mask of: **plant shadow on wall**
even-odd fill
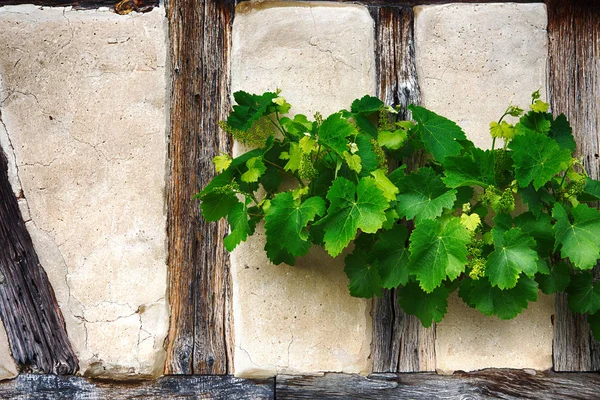
[[[294,265],[295,258],[306,254],[313,244],[321,246],[334,258],[353,242],[354,248],[344,261],[351,295],[366,298],[381,294],[383,288],[397,289],[399,304],[405,312],[416,315],[425,327],[441,320],[446,312],[448,295],[456,290],[465,303],[487,315],[511,320],[537,298],[539,288],[545,293],[567,292],[571,311],[586,314],[596,338],[600,339],[600,284],[594,281],[592,271],[600,255],[600,211],[584,203],[600,201],[600,182],[588,177],[579,159],[573,157],[576,146],[569,123],[563,114],[555,118],[535,91],[529,111],[510,105],[498,121],[489,124],[493,142],[491,150],[477,149],[457,124],[420,106],[409,105],[414,121],[398,121],[397,110],[370,96],[355,100],[350,108],[323,118],[318,112],[312,121],[302,114],[286,118],[291,106],[277,91],[257,95],[237,91],[234,96],[237,104],[221,127],[252,149],[235,159],[225,154],[215,157],[216,177],[196,196],[206,221],[227,218],[232,232],[223,241],[228,252],[254,233],[256,225],[263,220],[266,234],[265,250],[272,263]],[[407,172],[406,159],[423,148],[429,158],[423,167]],[[515,125],[505,121],[506,116],[521,117]]]

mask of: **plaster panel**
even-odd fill
[[[423,105],[457,122],[476,145],[485,148],[490,148],[489,122],[498,120],[510,103],[526,108],[531,101],[530,94],[539,88],[545,98],[547,43],[547,19],[545,6],[541,4],[455,4],[415,7],[415,46],[417,69]],[[436,347],[437,369],[441,372],[451,372],[455,370],[474,370],[491,367],[547,369],[552,367],[552,332],[551,317],[554,312],[553,298],[541,294],[538,303],[530,303],[529,308],[515,320],[507,321],[487,317],[475,310],[470,309],[456,296],[451,297],[447,314],[436,330]]]
[[[264,232],[260,226],[256,234],[238,247],[232,255],[235,350],[234,359],[236,376],[257,377],[273,376],[278,373],[307,373],[325,371],[341,371],[351,373],[366,373],[370,371],[371,315],[371,301],[351,297],[348,292],[348,281],[343,271],[343,255],[333,259],[320,248],[314,248],[305,256],[298,259],[296,266],[274,265],[267,260],[264,250]],[[314,3],[286,3],[271,2],[259,4],[243,3],[237,7],[233,30],[232,69],[232,91],[243,90],[256,94],[281,88],[282,94],[293,106],[290,114],[303,113],[310,117],[318,110],[325,116],[348,106],[356,98],[375,93],[373,31],[373,22],[366,8],[358,5],[338,5]]]
[[[77,11],[67,8],[40,8],[32,6],[0,7],[0,107],[4,137],[0,142],[9,155],[14,193],[24,192],[20,203],[37,252],[53,286],[67,325],[68,334],[78,356],[82,373],[93,376],[155,376],[162,373],[164,356],[163,341],[167,331],[168,311],[166,300],[166,244],[164,199],[166,168],[165,100],[166,88],[165,72],[166,40],[164,8],[157,8],[148,13],[120,16],[107,10]]]

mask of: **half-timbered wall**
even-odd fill
[[[108,377],[155,377],[162,374],[231,374],[266,377],[284,373],[453,371],[495,367],[593,371],[599,368],[598,344],[590,337],[585,320],[571,317],[562,298],[544,297],[513,322],[488,319],[450,299],[449,314],[439,326],[427,329],[397,308],[393,290],[373,302],[349,297],[342,265],[315,248],[294,267],[268,264],[258,234],[230,256],[221,247],[228,226],[204,222],[191,198],[214,174],[210,160],[220,152],[236,152],[234,143],[217,126],[226,115],[233,90],[262,91],[280,88],[298,113],[328,112],[350,105],[352,99],[369,93],[395,104],[419,103],[456,120],[476,143],[486,146],[487,123],[498,118],[508,103],[526,105],[531,91],[541,88],[556,113],[565,112],[574,124],[578,148],[591,175],[598,179],[600,8],[577,0],[483,4],[439,4],[447,1],[275,2],[197,0],[141,1],[91,1],[35,0],[40,4],[72,7],[0,6],[0,149],[0,227],[0,312],[7,335],[0,331],[0,378],[12,377],[20,370]],[[24,3],[17,0],[0,1],[0,5]]]

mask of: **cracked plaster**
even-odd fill
[[[239,246],[232,255],[234,326],[235,334],[234,369],[238,377],[267,377],[282,373],[312,373],[324,371],[338,371],[352,373],[366,373],[370,372],[371,314],[371,301],[349,297],[348,281],[343,271],[344,254],[332,260],[321,248],[313,247],[306,256],[297,259],[296,266],[274,265],[267,260],[264,250],[264,231],[260,225],[255,235]],[[233,31],[232,68],[232,91],[241,90],[257,93],[282,89],[282,95],[294,106],[289,114],[303,113],[310,117],[318,110],[324,115],[349,107],[354,98],[375,93],[375,72],[373,38],[373,22],[366,7],[356,5],[334,5],[330,3],[287,3],[269,2],[260,4],[241,3],[237,8]],[[237,145],[234,152],[240,153],[241,149]]]
[[[545,4],[455,4],[415,7],[415,45],[416,61],[423,105],[456,121],[475,144],[484,148],[490,148],[489,122],[498,120],[510,102],[525,108],[531,102],[531,92],[541,88],[544,97],[546,78],[547,36],[546,28],[547,20]],[[490,367],[548,369],[552,367],[552,330],[551,317],[554,312],[554,298],[540,293],[538,303],[530,303],[529,308],[514,320],[506,321],[488,317],[468,307],[455,295],[449,299],[448,312],[436,329],[436,367],[439,372],[450,373],[456,370],[475,370]]]
[[[106,10],[76,11],[69,8],[40,8],[32,6],[0,7],[0,144],[8,154],[10,179],[36,250],[53,286],[66,323],[69,336],[80,362],[81,372],[86,375],[120,377],[161,375],[164,361],[163,341],[167,331],[168,311],[166,300],[166,244],[164,199],[166,162],[165,109],[165,15],[162,7],[145,14],[117,15]]]

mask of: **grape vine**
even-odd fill
[[[420,106],[409,106],[413,121],[399,121],[397,110],[370,96],[355,100],[350,107],[325,118],[317,113],[311,121],[306,115],[286,116],[292,106],[276,91],[260,95],[238,92],[233,95],[237,104],[221,128],[252,149],[234,159],[225,153],[214,158],[217,175],[197,196],[205,220],[215,221],[226,217],[231,230],[223,243],[229,252],[255,232],[257,224],[264,223],[267,255],[272,263],[292,265],[314,245],[323,246],[332,257],[337,257],[353,242],[353,252],[344,258],[351,296],[368,298],[381,295],[383,289],[397,289],[400,307],[417,316],[425,327],[444,318],[449,294],[456,290],[465,303],[487,315],[511,320],[537,298],[539,290],[548,294],[563,291],[568,293],[571,311],[587,314],[595,336],[600,339],[600,284],[594,281],[591,271],[600,257],[600,211],[585,203],[600,201],[600,182],[589,178],[581,161],[573,156],[576,144],[565,115],[553,116],[535,91],[528,112],[511,104],[497,122],[491,122],[492,150],[477,149],[457,124]],[[424,166],[407,171],[407,158],[424,148],[428,160]]]

